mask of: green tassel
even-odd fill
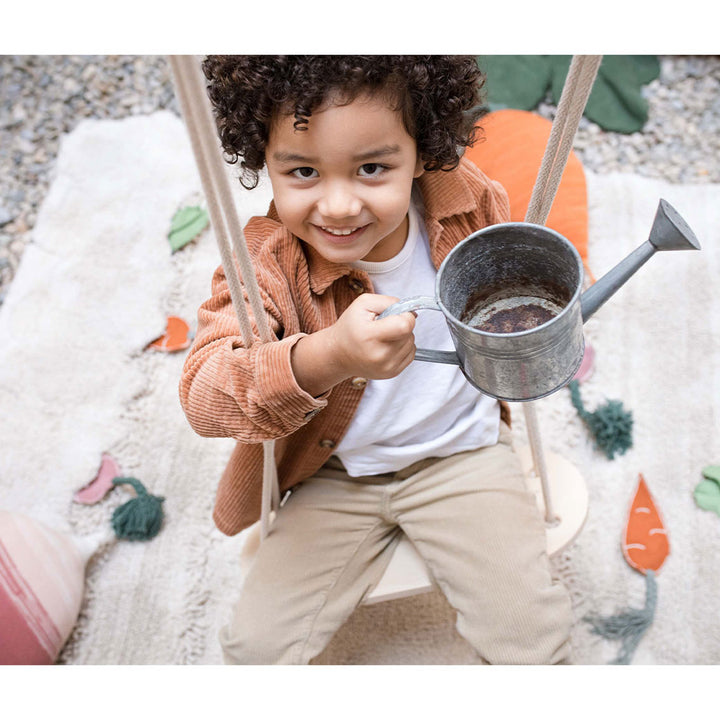
[[[613,459],[616,453],[623,454],[633,445],[632,436],[633,420],[632,413],[625,410],[621,402],[614,400],[609,401],[591,413],[585,410],[580,395],[578,380],[572,380],[569,385],[572,403],[587,426],[595,439],[596,445],[609,459]]]
[[[163,521],[162,504],[165,498],[149,494],[140,481],[131,477],[115,477],[112,485],[129,484],[137,491],[137,496],[114,510],[112,517],[112,525],[117,537],[132,540],[147,540],[157,536]]]
[[[614,615],[605,617],[594,614],[587,615],[582,619],[592,625],[591,632],[607,639],[616,640],[621,640],[621,648],[616,658],[608,664],[630,664],[633,655],[641,639],[653,620],[657,601],[657,587],[654,572],[649,570],[646,573],[646,600],[644,608],[640,609],[625,608]]]

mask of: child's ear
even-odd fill
[[[420,177],[424,172],[424,162],[421,156],[418,154],[415,168],[414,172],[413,177],[416,178]]]

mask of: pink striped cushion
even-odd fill
[[[0,664],[49,664],[54,662],[72,630],[80,610],[84,587],[84,578],[87,555],[76,544],[70,535],[56,531],[23,515],[0,510]]]

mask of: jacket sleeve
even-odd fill
[[[298,385],[293,374],[290,358],[293,346],[305,334],[299,333],[282,338],[283,325],[281,313],[268,292],[261,288],[265,309],[271,328],[279,340],[267,343],[260,342],[257,328],[245,293],[246,306],[252,323],[254,339],[250,347],[245,347],[224,273],[221,266],[213,275],[212,296],[198,310],[198,331],[183,368],[179,389],[181,405],[192,428],[200,435],[210,437],[232,437],[242,442],[254,443],[289,435],[309,421],[316,411],[325,407],[327,394],[314,399]],[[282,308],[288,312],[285,300]]]

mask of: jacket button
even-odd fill
[[[326,438],[319,441],[319,446],[325,448],[330,449],[335,448],[336,444],[333,440]]]
[[[349,278],[349,286],[358,294],[362,294],[365,290],[362,282],[356,278]]]
[[[357,389],[363,389],[367,384],[368,380],[363,377],[355,377],[351,382],[352,386]]]

